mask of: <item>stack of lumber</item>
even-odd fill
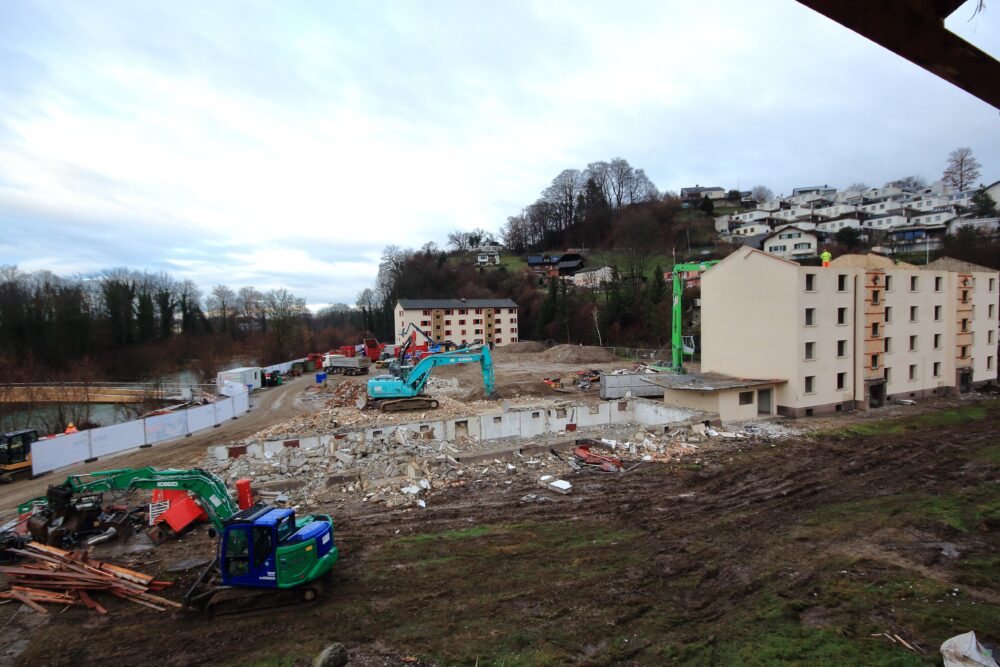
[[[169,607],[181,607],[176,602],[154,595],[150,591],[161,591],[172,583],[155,581],[153,577],[139,572],[89,559],[87,552],[71,552],[33,542],[20,549],[9,549],[28,560],[17,565],[0,567],[0,573],[8,580],[8,589],[0,591],[0,600],[19,601],[41,614],[48,613],[41,605],[50,604],[65,606],[77,605],[91,609],[105,615],[108,611],[91,597],[91,593],[102,591],[158,611],[164,611]]]

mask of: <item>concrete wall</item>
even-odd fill
[[[624,397],[627,392],[631,392],[632,396],[645,397],[659,397],[662,393],[662,388],[648,381],[656,376],[652,374],[638,374],[634,375],[602,375],[600,379],[600,397],[606,400]]]
[[[664,403],[701,411],[718,413],[719,417],[722,421],[745,421],[764,416],[774,415],[776,411],[774,385],[746,388],[739,388],[727,389],[714,392],[668,389],[664,391]],[[771,389],[771,407],[768,413],[761,415],[758,409],[759,391]],[[750,392],[753,396],[752,403],[744,405],[740,404],[739,397],[742,392]]]

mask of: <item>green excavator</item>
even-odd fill
[[[124,493],[140,489],[177,493],[178,507],[184,507],[187,500],[210,521],[213,527],[209,533],[219,537],[215,558],[200,575],[185,597],[185,607],[211,612],[215,615],[251,612],[315,599],[323,592],[324,580],[340,555],[334,543],[332,518],[328,515],[318,514],[297,518],[294,510],[253,501],[248,481],[237,482],[239,501],[232,499],[223,481],[213,474],[201,469],[180,470],[147,468],[121,469],[69,476],[62,484],[50,486],[47,495],[19,505],[18,512],[31,515],[27,520],[28,530],[36,541],[52,545],[66,538],[69,531],[98,533],[90,543],[114,538],[117,532],[131,529],[134,524],[123,519],[118,520],[103,509],[99,527],[93,525],[93,507],[103,507],[102,497],[105,492]]]

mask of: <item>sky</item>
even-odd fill
[[[879,184],[911,174],[937,180],[955,146],[970,146],[981,163],[985,183],[1000,179],[1000,115],[996,109],[792,0],[603,2],[579,0],[482,2],[425,0],[254,2],[5,0],[0,6],[0,264],[70,275],[123,266],[192,279],[207,292],[215,284],[289,289],[314,308],[330,302],[354,302],[359,290],[372,286],[384,246],[418,247],[430,241],[445,245],[449,230],[496,229],[537,196],[561,170],[622,156],[665,191],[698,184],[747,189],[760,183],[781,194],[801,185]],[[1000,55],[1000,4],[972,19],[971,0],[948,19],[947,27],[991,54]]]

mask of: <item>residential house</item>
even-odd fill
[[[470,344],[478,342],[497,345],[503,345],[518,342],[518,305],[510,299],[400,299],[394,308],[394,322],[396,334],[396,344],[402,344],[405,339],[402,333],[408,330],[410,324],[417,326],[436,342],[452,341],[457,344]]]
[[[939,260],[924,267],[899,264],[878,255],[847,255],[835,258],[829,268],[806,267],[768,253],[742,247],[705,273],[701,284],[702,370],[739,378],[764,378],[784,382],[775,386],[773,397],[779,415],[801,416],[882,406],[890,398],[915,398],[960,392],[996,380],[998,272],[950,259]]]
[[[500,265],[500,254],[496,251],[481,251],[476,254],[476,265],[479,266]]]
[[[582,268],[585,260],[582,255],[575,253],[558,253],[552,254],[531,255],[526,258],[530,270],[538,276],[552,277],[571,276]]]
[[[818,237],[814,232],[794,226],[790,226],[772,232],[762,240],[762,249],[766,252],[787,259],[799,259],[816,256],[818,252]]]
[[[696,185],[697,186],[681,188],[680,195],[681,199],[687,201],[696,201],[707,197],[711,200],[722,200],[726,198],[726,190],[721,187],[703,187]]]

